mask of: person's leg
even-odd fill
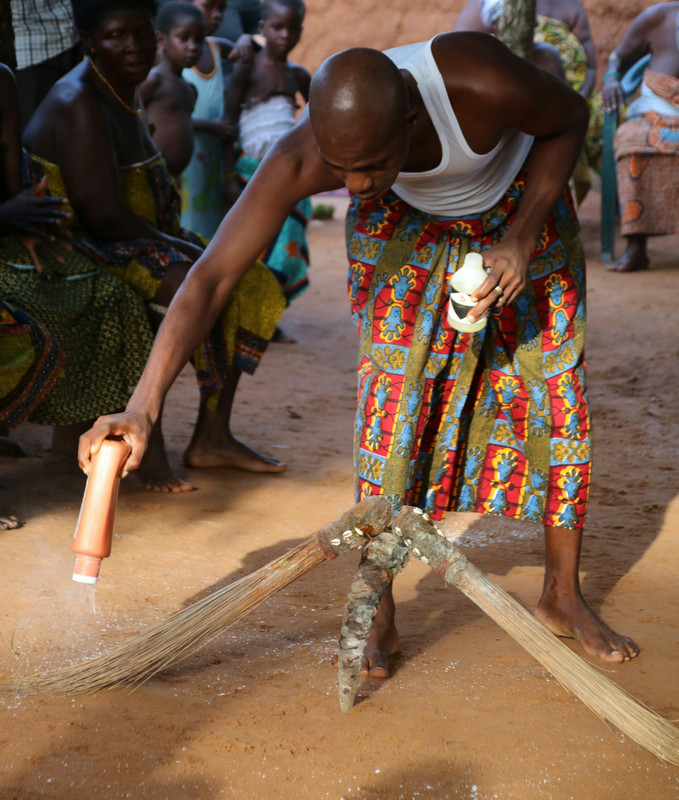
[[[269,473],[277,473],[285,471],[286,465],[247,446],[233,435],[230,428],[230,422],[234,399],[241,373],[233,368],[225,378],[216,408],[212,409],[209,399],[201,399],[198,415],[192,438],[184,454],[184,463],[190,467],[232,467],[252,472]]]
[[[367,638],[363,653],[360,676],[383,679],[390,677],[390,657],[400,649],[400,638],[395,625],[395,606],[392,588],[394,582],[390,582],[381,600]],[[338,656],[336,653],[331,661],[335,667],[338,662]]]
[[[545,570],[543,591],[535,612],[536,618],[554,634],[575,639],[582,644],[586,652],[607,661],[618,663],[632,659],[639,654],[639,647],[633,640],[612,630],[586,602],[582,596],[579,579],[579,563],[583,529],[568,529],[545,526]]]
[[[213,396],[201,397],[198,414],[191,440],[184,454],[184,462],[186,466],[194,468],[221,467],[232,467],[251,472],[266,473],[278,473],[286,470],[284,464],[249,447],[232,435],[230,421],[236,392],[241,373],[237,368],[233,367],[227,370],[224,366],[221,377],[222,386]],[[167,307],[188,272],[188,265],[175,264],[168,268],[154,297],[154,303]]]
[[[384,679],[390,677],[390,657],[396,653],[400,646],[400,639],[395,624],[395,606],[392,588],[394,584],[390,583],[379,605],[365,645],[361,669],[361,676]]]
[[[647,252],[647,236],[643,234],[635,234],[626,236],[627,246],[625,252],[617,259],[606,266],[606,270],[621,272],[629,272],[645,270],[649,267],[649,260]]]
[[[191,483],[176,477],[169,463],[164,443],[161,426],[162,414],[162,409],[159,417],[150,434],[147,448],[137,473],[139,479],[147,490],[159,492],[170,492],[174,493],[191,491],[195,488]]]

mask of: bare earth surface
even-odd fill
[[[675,800],[679,795],[679,769],[666,765],[591,713],[479,609],[420,562],[408,565],[395,587],[403,645],[390,681],[362,681],[354,711],[339,713],[335,670],[330,666],[347,591],[359,556],[354,553],[315,569],[181,663],[132,693],[127,688],[75,697],[0,698],[0,798],[170,798],[298,798],[566,800]],[[162,620],[191,602],[264,565],[353,505],[351,446],[356,343],[344,287],[342,199],[336,220],[311,223],[312,288],[286,312],[283,322],[299,343],[271,345],[255,378],[244,378],[235,415],[237,433],[248,442],[288,462],[288,471],[279,476],[252,476],[224,469],[189,473],[198,490],[178,497],[147,493],[130,476],[121,487],[113,549],[95,588],[73,583],[70,544],[84,487],[84,476],[48,455],[49,431],[27,424],[11,435],[29,454],[23,459],[0,459],[1,504],[25,521],[22,529],[0,533],[0,681],[49,669],[99,653]],[[597,665],[605,675],[665,717],[679,721],[679,572],[679,500],[677,493],[679,350],[677,236],[651,242],[653,268],[645,274],[608,274],[598,258],[598,193],[592,192],[582,211],[589,275],[588,369],[596,438],[592,502],[582,564],[584,592],[612,626],[634,637],[643,647],[640,658],[623,666]],[[542,544],[540,527],[476,515],[449,515],[444,527],[477,567],[531,611],[542,586]],[[198,396],[191,376],[186,370],[170,393],[165,434],[177,469],[189,436]]]

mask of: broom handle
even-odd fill
[[[314,534],[320,548],[327,560],[332,560],[339,555],[366,543],[366,539],[371,539],[379,535],[390,523],[393,513],[393,508],[391,504],[384,496],[376,495],[364,499],[333,522]]]
[[[367,637],[381,599],[388,585],[405,564],[408,553],[408,549],[401,538],[389,531],[384,531],[378,538],[370,542],[369,546],[364,550],[360,564],[352,582],[348,596],[340,634],[338,658],[338,679],[339,701],[341,711],[346,713],[352,709],[358,685],[364,648]]]
[[[444,535],[420,509],[405,506],[394,519],[393,528],[402,535],[411,552],[443,576],[447,584],[456,586],[548,670],[556,677],[558,681],[600,717],[611,722],[632,739],[658,757],[675,765],[679,765],[679,731],[664,718],[642,705],[632,696],[592,668],[549,631],[507,593],[492,582],[446,539]]]

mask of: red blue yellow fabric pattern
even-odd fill
[[[585,266],[578,226],[570,196],[564,195],[555,207],[531,259],[529,284],[513,304],[495,312],[482,332],[458,334],[447,322],[446,305],[450,278],[468,251],[481,252],[502,237],[517,211],[525,181],[521,174],[497,206],[477,217],[437,218],[409,206],[392,193],[365,203],[353,197],[347,217],[347,249],[349,257],[349,294],[360,341],[355,451],[357,498],[383,493],[397,509],[405,503],[421,507],[436,520],[450,510],[505,515],[557,527],[578,528],[584,525],[590,481],[591,441],[584,372]]]

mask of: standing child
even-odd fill
[[[233,68],[227,99],[227,117],[234,125],[239,124],[239,144],[242,152],[236,164],[236,173],[242,184],[247,183],[271,146],[296,124],[297,98],[299,94],[307,102],[311,75],[305,68],[288,61],[288,55],[300,40],[305,10],[303,0],[264,0],[260,30],[266,44],[250,62],[239,61]],[[281,284],[288,303],[308,287],[307,269],[309,261],[305,228],[311,213],[311,199],[306,198],[297,205],[293,214],[287,218],[279,233],[259,258],[268,266]],[[273,340],[292,341],[278,327]],[[229,196],[233,195],[234,188],[232,179],[228,188]]]
[[[221,62],[222,58],[249,60],[252,54],[251,37],[244,37],[235,45],[226,39],[212,37],[222,21],[226,0],[194,0],[193,4],[201,10],[205,18],[207,34],[199,59],[191,69],[184,69],[182,75],[185,80],[194,85],[197,91],[197,97],[192,117],[194,137],[194,151],[188,166],[181,177],[182,212],[181,217],[181,226],[211,239],[226,213],[226,204],[224,192],[224,150],[232,148],[233,128],[224,117],[224,88]]]
[[[153,139],[166,160],[169,171],[173,177],[179,178],[189,164],[194,149],[194,136],[191,116],[195,106],[197,95],[196,87],[182,78],[182,70],[193,67],[198,61],[202,52],[206,35],[205,17],[199,8],[190,3],[177,1],[165,4],[160,10],[156,19],[156,30],[161,62],[150,71],[148,78],[140,85],[140,96],[145,109]]]

